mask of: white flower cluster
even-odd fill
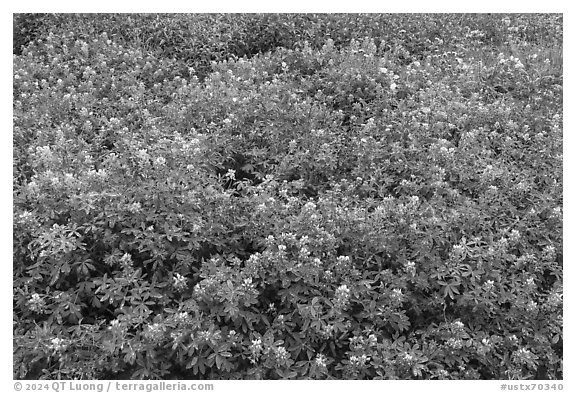
[[[562,208],[559,206],[553,209],[550,216],[551,218],[561,220],[562,218]]]
[[[494,281],[490,280],[486,280],[488,281],[484,282],[483,287],[486,292],[491,292],[494,287]]]
[[[166,160],[164,157],[160,156],[155,159],[154,163],[156,167],[161,167],[165,166],[167,161]]]
[[[519,58],[513,56],[507,57],[505,57],[501,52],[498,57],[499,57],[499,63],[502,65],[509,65],[516,69],[524,69],[524,65]]]
[[[535,285],[534,278],[532,277],[528,277],[525,282],[526,287],[531,290],[535,289],[536,287],[536,283]]]
[[[401,289],[397,288],[393,289],[391,294],[391,298],[394,302],[399,303],[403,301],[404,296]]]
[[[197,283],[194,287],[194,293],[198,296],[203,296],[209,293],[207,292],[212,290],[217,283],[212,277],[209,277]]]
[[[181,312],[179,313],[174,315],[174,320],[178,323],[186,323],[188,322],[190,318],[188,312]]]
[[[111,321],[110,324],[107,329],[113,332],[114,333],[123,333],[121,332],[125,331],[125,325],[121,323],[118,319],[115,319]]]
[[[520,192],[524,192],[528,190],[529,190],[530,187],[526,181],[521,181],[516,184],[515,183],[514,189]]]
[[[523,267],[532,263],[536,262],[536,257],[532,254],[525,254],[523,255],[522,255],[515,261],[514,266],[519,269],[523,268]]]
[[[181,291],[185,290],[187,287],[187,278],[177,273],[173,276],[173,283],[172,283],[175,289],[180,292]]]
[[[367,342],[368,346],[372,347],[376,346],[378,341],[376,335],[374,334],[369,334]]]
[[[321,354],[317,354],[317,355],[314,362],[315,362],[315,365],[320,368],[326,368],[327,363],[327,359],[325,355]]]
[[[252,278],[250,277],[243,279],[242,288],[246,291],[251,291],[255,290],[255,285],[252,281]]]
[[[345,271],[350,268],[351,262],[351,261],[349,256],[338,256],[336,262],[334,266],[338,271]]]
[[[128,253],[124,253],[120,260],[120,263],[124,266],[130,265],[132,262],[132,258],[130,254]]]
[[[53,153],[50,147],[51,146],[39,146],[37,147],[36,148],[36,154],[43,164],[48,164],[48,165],[54,161],[54,158]]]
[[[308,201],[302,208],[302,213],[305,214],[310,214],[316,211],[317,207],[315,203],[311,201]]]
[[[543,259],[548,262],[553,261],[556,257],[556,249],[553,245],[549,245],[545,247],[542,254]]]
[[[414,277],[415,275],[416,277],[416,266],[414,262],[412,261],[408,261],[405,265],[404,267],[407,273]]]
[[[509,240],[514,243],[518,242],[521,238],[521,235],[519,231],[515,229],[514,229],[510,232],[509,236]]]
[[[453,157],[456,150],[452,147],[442,146],[438,146],[438,151],[440,155],[444,158],[449,158]]]
[[[462,348],[463,347],[463,343],[462,339],[458,338],[451,337],[446,341],[445,345],[450,348],[453,349],[457,350]]]
[[[215,332],[215,333],[208,329],[203,329],[205,330],[199,330],[196,334],[196,338],[194,337],[194,333],[191,333],[191,337],[193,340],[196,339],[203,342],[211,342],[216,339],[220,338],[220,334],[219,332]]]
[[[485,337],[481,341],[477,347],[476,350],[479,355],[485,355],[492,350],[492,343],[490,339]]]
[[[319,257],[318,259],[317,257],[312,259],[312,265],[313,267],[318,269],[322,267],[322,262]]]
[[[465,258],[466,254],[466,252],[465,247],[459,244],[455,245],[453,245],[450,255],[450,259],[456,261],[461,261]]]
[[[463,330],[465,325],[460,321],[458,320],[456,321],[455,321],[451,324],[454,329],[460,331],[462,331]]]
[[[350,356],[349,361],[351,366],[356,368],[360,368],[365,367],[366,363],[370,361],[370,357],[365,354],[363,354],[359,356],[354,355]]]
[[[558,306],[561,306],[563,302],[563,296],[561,293],[555,292],[550,294],[547,300],[547,303],[549,307],[554,308]]]
[[[336,289],[334,303],[335,307],[340,309],[345,308],[348,304],[350,296],[350,289],[346,286],[348,285],[343,284]]]
[[[481,175],[482,180],[487,181],[491,181],[495,179],[499,174],[499,172],[491,165],[486,165]]]
[[[142,211],[142,207],[140,203],[139,202],[135,202],[127,206],[126,210],[134,214],[139,213]]]
[[[404,353],[400,358],[400,359],[403,363],[410,364],[414,361],[414,357],[412,354],[408,353]]]
[[[506,238],[500,238],[496,244],[496,250],[497,250],[502,253],[506,252],[507,251],[509,246],[508,241]]]
[[[59,338],[53,338],[50,344],[48,344],[48,348],[54,351],[55,352],[59,352],[64,351],[67,349],[68,345],[66,340]]]
[[[25,224],[26,223],[30,223],[34,222],[34,216],[32,212],[28,211],[25,211],[18,215],[19,223]]]
[[[135,156],[142,162],[146,162],[150,159],[150,155],[148,153],[147,149],[138,149],[140,150],[136,151]]]
[[[149,324],[144,331],[143,334],[144,337],[152,342],[156,343],[162,340],[165,329],[165,327],[164,326],[159,324],[160,323],[155,323],[153,324]]]
[[[27,303],[30,310],[34,312],[41,313],[42,313],[46,311],[46,303],[44,299],[40,297],[40,295],[36,293],[33,293]]]
[[[281,364],[285,363],[290,357],[290,355],[286,348],[282,346],[280,346],[276,348],[275,347],[274,351],[276,359],[277,362]]]
[[[256,276],[259,271],[261,267],[261,255],[258,253],[254,253],[256,254],[251,254],[247,261],[246,259],[245,266],[245,272],[250,276]]]
[[[319,333],[321,337],[322,337],[325,339],[329,339],[333,334],[335,329],[333,325],[331,324],[327,324],[322,327]]]
[[[260,338],[253,340],[252,340],[251,344],[249,348],[249,349],[251,353],[251,361],[252,363],[256,363],[256,362],[261,355],[263,350],[262,342]]]
[[[532,365],[537,358],[531,351],[525,348],[521,348],[519,349],[513,353],[513,359],[515,363],[523,365]]]
[[[538,310],[538,305],[535,301],[531,300],[529,300],[525,305],[525,307],[526,311],[531,312],[529,313],[534,312]]]

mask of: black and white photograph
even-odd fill
[[[192,379],[202,391],[223,380],[396,380],[443,381],[486,380],[546,384],[548,390],[563,390],[563,58],[564,17],[562,13],[387,13],[229,12],[207,13],[59,13],[13,13],[12,98],[12,132],[13,380],[26,391],[26,381],[72,381],[59,391],[98,391],[97,381],[151,380],[161,384],[159,390],[185,390]]]

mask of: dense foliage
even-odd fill
[[[372,379],[562,379],[562,16],[554,15],[109,15],[16,15],[14,22],[14,178],[14,378]]]

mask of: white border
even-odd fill
[[[5,349],[1,358],[0,381],[9,391],[13,391],[11,354],[12,342],[12,299],[11,265],[12,241],[12,105],[12,57],[7,55],[12,53],[11,30],[13,12],[213,12],[408,12],[416,13],[437,12],[492,12],[499,13],[522,12],[564,13],[565,51],[564,69],[570,70],[573,63],[575,19],[566,1],[506,2],[493,0],[481,2],[424,1],[394,2],[351,1],[347,2],[295,0],[283,3],[247,1],[215,1],[198,4],[194,3],[160,1],[144,3],[109,1],[88,2],[32,1],[2,5],[8,11],[1,13],[2,51],[5,55],[2,65],[3,120],[1,152],[0,177],[6,191],[2,195],[2,208],[0,213],[2,250],[6,252],[6,259],[0,263],[2,284],[1,309],[5,318],[1,326],[0,334],[4,341]],[[357,389],[387,389],[394,391],[424,389],[430,392],[499,392],[500,381],[329,381],[325,382],[309,381],[263,381],[259,382],[241,381],[214,381],[218,388],[215,392],[236,391],[267,391],[271,388],[291,390],[296,389],[309,391],[322,389],[348,392]],[[575,154],[566,154],[564,165],[564,250],[565,304],[575,304],[572,286],[573,270],[570,259],[573,255],[572,239],[575,208],[572,204],[574,193],[573,184],[576,180],[574,168]],[[573,329],[573,311],[565,306],[564,333],[564,369],[565,379],[562,383],[566,392],[574,391],[573,355],[571,350],[574,346]],[[574,110],[564,111],[564,150],[570,153],[574,143]],[[565,107],[573,108],[574,75],[567,71],[564,82]],[[520,384],[519,380],[510,383]]]

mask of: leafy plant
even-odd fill
[[[13,180],[14,378],[51,379],[99,378],[294,379],[560,379],[562,375],[562,17],[557,15],[252,15],[20,15],[16,20],[23,37],[14,57],[14,163]]]

